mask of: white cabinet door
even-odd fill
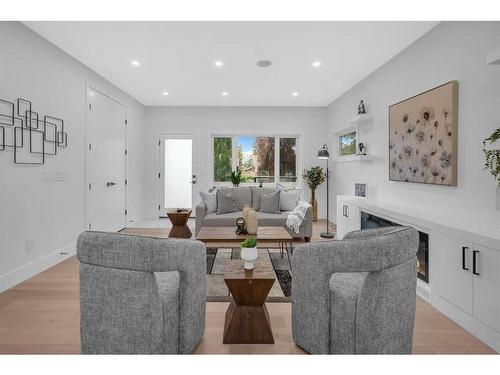
[[[359,208],[352,204],[339,200],[337,203],[337,238],[341,239],[349,232],[360,229]]]
[[[440,233],[433,233],[430,250],[434,264],[433,269],[436,272],[433,276],[433,293],[436,292],[441,297],[467,313],[472,314],[473,308],[473,301],[472,260],[472,244],[464,240]]]
[[[473,272],[474,304],[474,316],[483,323],[500,333],[500,251],[498,251],[475,244],[474,243],[473,248],[476,257],[475,267],[470,267]]]

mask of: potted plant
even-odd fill
[[[254,269],[255,265],[254,264],[258,257],[257,244],[257,240],[254,236],[241,242],[241,257],[244,262],[244,268],[248,270]]]
[[[315,192],[318,186],[322,184],[326,179],[326,175],[323,170],[320,166],[315,166],[317,167],[312,167],[303,171],[302,176],[311,190],[311,203],[313,210],[313,221],[316,223],[318,214],[317,213],[318,209],[317,208],[317,201],[315,197]]]
[[[484,170],[488,170],[493,176],[497,185],[497,189],[496,206],[497,210],[500,210],[500,144],[494,144],[500,140],[500,128],[498,128],[487,138],[483,142],[483,151],[485,155],[485,163]]]
[[[240,171],[238,167],[235,171],[232,171],[229,177],[234,187],[238,187],[242,179],[241,171]]]

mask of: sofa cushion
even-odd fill
[[[235,202],[234,193],[233,191],[223,190],[217,190],[217,211],[216,213],[220,215],[221,214],[233,212],[239,211],[238,210]]]
[[[227,213],[221,214],[211,213],[206,215],[203,220],[203,226],[212,227],[236,227],[236,219],[242,216],[241,210],[236,212]]]
[[[218,211],[217,210],[217,200],[216,191],[209,193],[211,192],[206,192],[200,191],[199,193],[202,200],[205,205],[206,209],[206,213],[210,213]]]
[[[280,212],[279,214],[275,214],[259,212],[257,214],[258,226],[285,226],[286,222],[289,212]]]
[[[266,194],[261,193],[260,198],[260,212],[275,214],[279,214],[280,212],[280,191],[278,190],[273,191],[273,192]]]
[[[248,187],[238,187],[230,188],[224,187],[219,190],[221,190],[225,192],[231,191],[233,194],[237,209],[241,212],[246,205],[252,205],[252,188]]]
[[[302,190],[281,190],[280,197],[280,210],[283,211],[293,211],[297,206],[300,199],[301,191]]]
[[[270,188],[253,188],[252,191],[252,204],[255,210],[258,211],[260,210],[260,195],[263,194],[268,194],[273,192],[277,190],[276,189]]]
[[[364,282],[368,273],[334,273],[331,277],[329,282],[330,298],[330,352],[340,354],[351,354],[356,352],[355,348],[356,336],[356,313],[359,297],[363,287]]]

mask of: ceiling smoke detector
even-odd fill
[[[272,62],[269,60],[261,60],[257,61],[256,65],[260,67],[268,67],[272,65]]]

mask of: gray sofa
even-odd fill
[[[204,335],[205,321],[205,292],[206,252],[205,247],[201,242],[190,240],[160,239],[112,233],[94,232],[84,232],[79,236],[77,244],[77,256],[80,262],[80,307],[81,352],[87,354],[184,354],[193,352]]]
[[[260,194],[266,194],[274,191],[277,189],[265,188],[237,187],[235,188],[222,188],[225,189],[232,189],[234,192],[235,202],[239,211],[230,213],[220,214],[219,215],[215,212],[209,213],[206,212],[206,206],[203,201],[199,203],[196,208],[195,234],[197,235],[202,226],[217,227],[227,227],[236,226],[235,222],[237,218],[242,216],[242,211],[245,205],[253,206],[257,212],[259,226],[284,226],[292,236],[302,238],[308,243],[312,235],[312,206],[307,211],[306,218],[299,229],[299,233],[296,233],[288,228],[286,228],[286,223],[289,212],[283,210],[278,214],[265,213],[259,212],[260,206]]]
[[[302,245],[296,248],[292,260],[293,273],[292,284],[292,327],[294,342],[308,352],[318,354],[386,354],[398,354],[411,353],[412,347],[416,297],[416,255],[418,247],[418,231],[408,227],[389,227],[380,229],[357,231],[349,233],[340,241],[324,242]]]

